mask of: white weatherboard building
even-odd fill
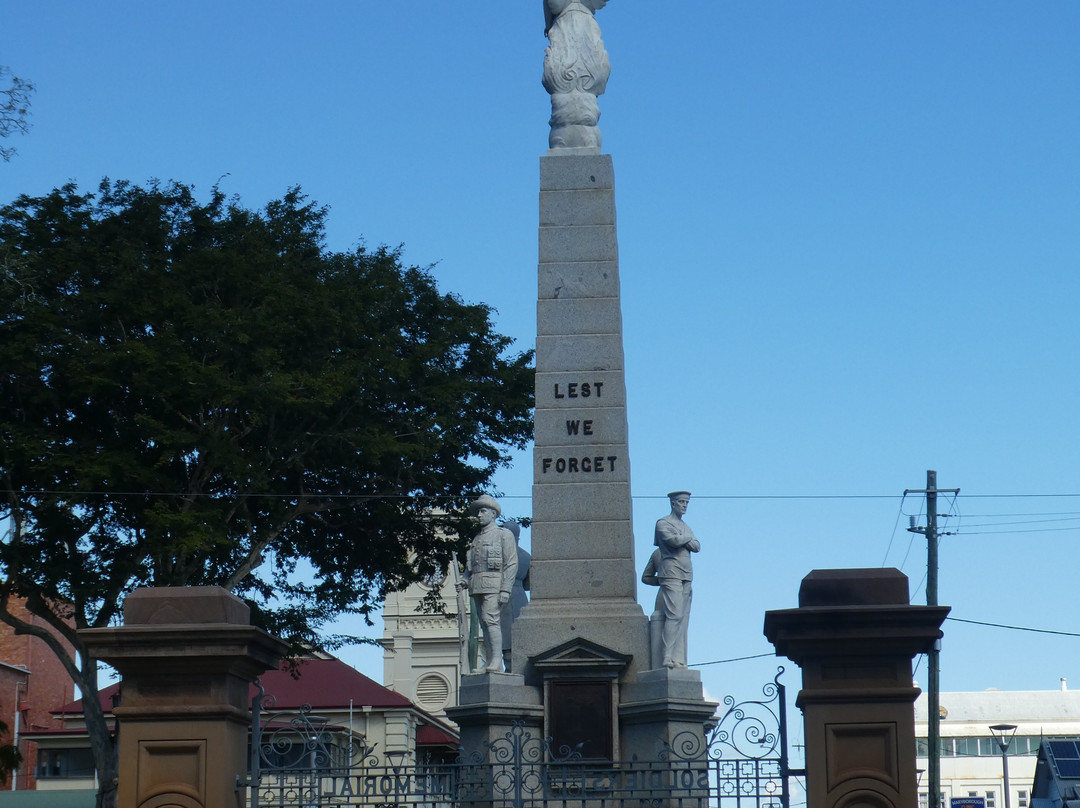
[[[384,650],[384,685],[409,699],[429,713],[445,719],[445,709],[458,704],[458,686],[461,679],[461,627],[457,617],[459,611],[468,609],[467,598],[459,596],[455,586],[456,581],[452,569],[449,574],[434,577],[387,596],[383,608],[384,631],[381,643]],[[445,613],[425,613],[421,607],[422,599],[433,589],[438,589]]]
[[[952,798],[978,797],[984,799],[986,808],[1005,808],[1001,749],[988,727],[999,724],[1016,724],[1017,730],[1009,748],[1010,808],[1029,808],[1039,743],[1043,737],[1080,736],[1080,691],[1068,691],[1065,679],[1060,679],[1060,689],[1044,691],[1008,691],[990,690],[979,692],[945,693],[940,694],[941,717],[941,805],[948,807]],[[927,770],[927,698],[924,692],[916,702],[917,767],[922,771],[919,781],[920,808],[926,808],[929,801]]]

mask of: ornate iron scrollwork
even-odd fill
[[[502,736],[488,742],[477,752],[449,760],[415,761],[381,755],[347,727],[335,725],[306,705],[297,711],[262,716],[261,707],[273,700],[261,694],[253,702],[252,765],[251,806],[337,806],[341,808],[575,808],[661,808],[678,804],[678,808],[738,808],[752,802],[755,808],[785,808],[788,804],[784,688],[780,683],[781,667],[773,681],[762,688],[763,698],[737,702],[731,697],[724,698],[725,711],[710,734],[682,732],[652,760],[609,761],[585,760],[579,748],[555,747],[550,738],[541,738],[519,720]]]
[[[264,767],[293,770],[307,769],[318,770],[328,769],[337,770],[377,765],[378,759],[375,754],[375,746],[368,746],[363,737],[354,735],[349,728],[331,724],[328,718],[313,713],[311,705],[303,704],[298,711],[272,714],[264,721],[258,751]]]
[[[722,759],[734,755],[739,758],[758,759],[781,757],[782,751],[781,743],[785,734],[784,697],[784,687],[779,680],[785,669],[781,666],[773,680],[762,688],[763,698],[736,702],[732,696],[726,696],[723,703],[727,709],[708,738],[709,755],[714,759]]]

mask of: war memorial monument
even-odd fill
[[[550,43],[544,59],[543,83],[551,96],[549,151],[540,158],[539,233],[531,599],[514,622],[510,673],[491,661],[485,671],[463,676],[458,706],[448,712],[460,726],[466,752],[505,735],[517,721],[534,734],[580,750],[585,758],[597,760],[655,759],[659,748],[683,732],[701,737],[716,705],[704,700],[699,673],[685,668],[685,620],[689,605],[689,577],[663,578],[660,613],[669,615],[660,637],[663,659],[652,658],[649,621],[636,600],[639,569],[634,554],[613,163],[610,155],[602,154],[597,97],[604,92],[610,69],[595,14],[607,0],[545,0],[546,32]],[[700,546],[685,524],[693,544],[668,552],[665,569]]]
[[[736,808],[789,808],[784,689],[778,676],[762,701],[725,699],[726,711],[707,738],[716,705],[704,699],[699,672],[687,669],[686,630],[692,599],[693,553],[707,550],[684,519],[691,493],[670,491],[671,512],[657,520],[642,582],[658,588],[651,620],[637,603],[612,159],[600,151],[598,100],[610,71],[595,14],[607,0],[544,0],[548,38],[543,79],[552,101],[549,150],[541,159],[532,559],[519,553],[513,531],[497,523],[501,506],[488,495],[471,504],[479,526],[468,553],[468,591],[484,624],[485,665],[462,675],[457,706],[446,712],[460,726],[461,755],[452,761],[376,755],[362,734],[310,712],[261,716],[262,692],[248,705],[253,681],[287,652],[287,645],[251,625],[247,605],[216,587],[167,587],[135,591],[124,603],[124,626],[79,630],[90,655],[114,665],[124,677],[118,777],[106,785],[124,806],[336,806],[340,808]],[[766,612],[763,632],[778,652],[803,668],[797,705],[804,713],[807,808],[917,808],[912,659],[934,646],[948,607],[910,605],[907,578],[898,570],[813,570],[801,583],[798,608]],[[506,610],[523,601],[526,576],[533,597],[505,630]],[[756,706],[777,722],[757,720],[749,711]]]

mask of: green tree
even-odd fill
[[[10,776],[13,772],[17,772],[19,766],[22,762],[23,758],[17,747],[13,744],[0,742],[0,785],[6,785]],[[0,721],[0,738],[9,733],[9,729],[6,723]]]
[[[114,804],[116,761],[98,700],[97,669],[73,629],[115,625],[124,596],[139,586],[221,585],[249,601],[261,626],[298,644],[330,646],[344,638],[320,636],[328,621],[345,613],[369,615],[385,594],[447,563],[458,533],[452,515],[440,523],[433,513],[461,514],[466,503],[531,435],[532,352],[510,352],[511,340],[493,330],[489,308],[439,292],[430,271],[403,265],[400,250],[330,252],[323,244],[325,213],[295,189],[256,212],[215,191],[204,205],[187,185],[103,182],[96,193],[80,194],[73,185],[0,207],[0,484],[12,530],[0,547],[0,620],[49,643],[82,691],[104,805]],[[18,621],[3,607],[18,595],[80,654],[73,658],[51,632]]]
[[[35,89],[33,84],[13,75],[8,67],[0,66],[0,82],[6,82],[7,86],[0,90],[0,138],[6,138],[14,134],[26,134],[29,130],[28,114],[31,96]],[[0,145],[0,160],[9,161],[16,151],[14,147]]]

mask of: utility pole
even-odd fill
[[[940,639],[928,653],[928,732],[927,745],[929,789],[929,808],[943,808],[940,804],[940,690],[939,682],[940,664]],[[905,490],[904,494],[921,493],[926,494],[927,512],[927,524],[925,528],[915,526],[913,516],[908,531],[926,534],[928,547],[927,578],[927,606],[938,606],[938,542],[937,519],[937,493],[958,494],[960,489],[938,489],[936,471],[927,470],[926,488],[921,490]]]

